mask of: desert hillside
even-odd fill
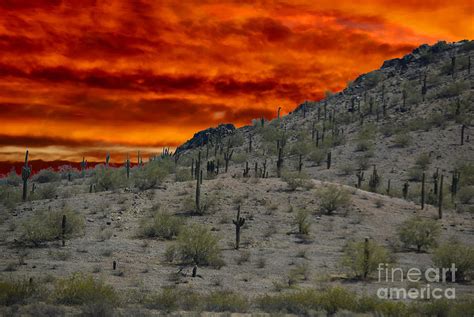
[[[474,197],[474,143],[471,139],[474,99],[471,60],[474,54],[474,41],[422,46],[403,58],[386,61],[381,68],[358,78],[340,93],[327,93],[325,100],[304,102],[290,114],[269,120],[257,117],[251,125],[236,129],[231,123],[200,132],[173,153],[168,150],[132,165],[128,157],[121,168],[112,168],[104,152],[104,164],[88,169],[85,159],[80,171],[65,165],[57,171],[47,169],[32,176],[27,160],[21,176],[12,172],[0,181],[0,314],[8,316],[53,316],[60,315],[115,316],[201,315],[244,313],[255,315],[428,316],[468,316],[474,314]],[[410,298],[377,298],[379,288],[425,289],[428,284],[432,288],[455,289],[456,299]],[[407,269],[416,268],[423,272],[430,268],[443,268],[456,262],[458,276],[451,282],[430,281],[425,277],[415,283],[406,279]],[[380,277],[378,269],[380,263],[403,270],[403,274],[392,282]]]

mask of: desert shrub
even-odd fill
[[[472,279],[474,275],[474,249],[473,247],[462,243],[456,240],[451,239],[451,240],[440,245],[434,252],[433,257],[433,261],[437,267],[446,268],[450,268],[454,262],[456,267],[455,278],[456,281],[463,281],[467,279]],[[452,276],[450,271],[447,277],[447,281],[451,281]]]
[[[360,139],[362,140],[358,140],[356,144],[355,151],[365,152],[366,151],[370,150],[372,147],[372,141],[368,140]]]
[[[327,155],[327,151],[323,149],[319,149],[317,148],[310,152],[309,156],[309,160],[311,161],[318,166],[325,160]]]
[[[92,178],[90,183],[95,184],[96,190],[100,191],[104,191],[113,190],[118,188],[123,185],[126,179],[125,175],[121,169],[111,168],[112,167],[106,168],[102,165],[98,165],[95,170]]]
[[[0,305],[8,306],[16,304],[20,304],[24,303],[27,299],[31,297],[36,293],[37,289],[37,284],[26,279],[22,280],[0,280]]]
[[[398,147],[405,147],[409,146],[412,142],[412,138],[410,134],[403,132],[401,133],[399,133],[394,136],[393,141],[394,145]]]
[[[145,307],[151,309],[155,309],[163,311],[170,312],[180,309],[192,310],[198,308],[199,308],[200,302],[202,300],[199,295],[191,291],[185,290],[180,290],[176,288],[170,288],[166,287],[160,292],[149,295],[145,298],[144,303]]]
[[[193,224],[184,228],[179,232],[176,245],[174,247],[174,257],[176,256],[184,263],[205,266],[212,266],[219,267],[223,265],[223,261],[222,261],[217,237],[212,234],[206,226],[195,224]]]
[[[366,89],[371,89],[375,87],[382,79],[383,81],[383,76],[381,72],[379,71],[374,71],[370,73],[369,73],[364,76],[365,83],[366,85]]]
[[[170,240],[177,237],[184,224],[183,220],[180,218],[164,212],[160,211],[156,211],[152,216],[152,218],[142,219],[139,226],[138,232],[138,236],[148,238],[159,238],[167,240]]]
[[[464,187],[463,187],[458,191],[457,196],[458,201],[462,203],[463,204],[467,204],[471,203],[474,197],[474,186],[466,186]]]
[[[296,190],[297,188],[301,188],[308,189],[312,188],[313,184],[310,179],[308,175],[303,172],[296,172],[284,171],[282,174],[282,180],[286,182],[288,186],[288,188],[292,191]]]
[[[10,172],[6,175],[6,181],[7,185],[13,186],[17,186],[21,184],[22,182],[21,176],[17,174],[14,168],[12,168]]]
[[[334,314],[339,310],[346,310],[351,311],[355,310],[357,302],[355,294],[341,287],[333,287],[321,293],[319,297],[320,307],[324,310],[330,315]]]
[[[443,98],[455,97],[460,95],[463,92],[469,89],[470,85],[468,81],[462,80],[460,80],[455,82],[449,83],[443,86],[438,93],[438,97]]]
[[[183,182],[190,181],[193,179],[193,175],[192,177],[191,173],[190,169],[185,168],[181,168],[176,170],[176,181],[179,182]]]
[[[474,185],[474,163],[464,163],[458,167],[458,170],[461,174],[460,183],[461,187]]]
[[[229,137],[227,145],[228,144],[232,147],[239,147],[243,145],[245,140],[243,135],[239,130],[235,131],[233,135]]]
[[[416,159],[416,160],[415,164],[421,168],[422,170],[426,170],[431,163],[431,159],[428,153],[421,153]]]
[[[352,241],[347,244],[344,249],[344,254],[342,258],[341,264],[351,272],[355,278],[365,278],[378,269],[379,263],[391,263],[393,261],[387,249],[379,245],[374,240],[368,240],[368,242],[364,241],[358,241],[356,242]],[[366,255],[366,245],[368,252],[368,259]]]
[[[67,216],[66,217],[65,239],[69,239],[80,235],[83,233],[85,225],[83,217],[77,213],[69,209],[65,208],[66,209],[53,211],[41,211],[31,216],[22,223],[22,240],[29,243],[32,243],[37,246],[45,242],[60,239],[62,234],[62,223],[63,215]]]
[[[39,186],[34,195],[30,195],[30,199],[36,199],[34,198],[41,199],[51,199],[56,198],[57,194],[57,185],[53,183],[48,183],[50,184],[44,184]]]
[[[292,144],[290,151],[290,154],[293,155],[300,155],[304,156],[308,155],[312,148],[312,146],[311,142],[302,139]]]
[[[258,128],[258,132],[261,134],[262,138],[265,142],[270,142],[268,143],[276,144],[277,140],[286,140],[285,131],[274,126],[268,125],[263,128]]]
[[[388,123],[383,125],[379,128],[380,133],[385,137],[389,137],[396,133],[397,131],[397,127],[392,123]]]
[[[357,309],[357,298],[355,294],[340,287],[335,287],[322,291],[318,291],[311,289],[300,290],[283,294],[271,295],[264,295],[257,299],[257,303],[260,309],[266,312],[270,312],[287,313],[302,316],[308,316],[317,311],[325,310],[328,314],[332,315],[341,310],[347,310],[352,311]]]
[[[139,167],[134,169],[134,183],[137,188],[141,190],[146,190],[154,188],[158,185],[164,182],[164,181],[168,175],[174,172],[175,164],[171,158],[159,158]]]
[[[369,157],[365,156],[360,156],[356,158],[357,166],[359,170],[367,170],[370,165],[370,162]]]
[[[342,165],[340,169],[340,173],[343,175],[349,175],[353,174],[354,170],[355,170],[354,166],[350,163],[345,163],[347,164]]]
[[[415,117],[407,122],[406,124],[406,128],[410,131],[414,131],[423,130],[428,131],[430,127],[428,122],[426,119],[418,117]]]
[[[223,312],[244,312],[248,310],[249,304],[247,299],[240,295],[230,291],[216,291],[211,293],[204,298],[204,308],[206,311]]]
[[[21,201],[21,194],[20,190],[11,186],[7,185],[0,185],[0,203],[4,205],[5,207],[10,209],[14,207],[17,203]]]
[[[408,169],[408,180],[410,181],[414,181],[419,182],[422,180],[422,176],[424,171],[418,166],[413,166]]]
[[[446,120],[445,116],[441,113],[433,113],[427,118],[425,128],[426,131],[434,127],[439,128],[444,128],[446,125]]]
[[[402,223],[398,230],[398,234],[401,242],[408,248],[415,247],[419,253],[422,249],[428,249],[432,247],[436,246],[437,240],[440,234],[441,228],[439,224],[435,220],[429,219],[425,219],[418,217],[414,217],[409,219]]]
[[[310,231],[311,224],[310,219],[310,214],[308,210],[304,209],[298,209],[295,216],[294,223],[297,226],[299,234],[308,235]]]
[[[259,308],[266,312],[275,312],[293,314],[301,316],[308,315],[310,311],[316,311],[320,308],[318,299],[319,293],[315,290],[311,289],[307,289],[294,292],[274,295],[264,295],[258,298],[257,301]]]
[[[40,170],[33,178],[33,180],[39,183],[45,183],[57,181],[60,179],[60,175],[55,172],[52,168],[48,168],[46,169]]]
[[[320,199],[320,204],[321,210],[329,214],[330,214],[340,208],[349,206],[351,201],[349,192],[343,188],[335,185],[328,185],[319,191],[318,195]]]
[[[116,303],[118,300],[118,295],[112,286],[106,285],[102,280],[95,280],[92,276],[88,276],[78,273],[76,273],[69,277],[58,280],[55,286],[53,297],[58,304],[71,305],[82,305],[92,303]]]
[[[247,153],[243,152],[234,152],[232,157],[231,161],[236,164],[241,164],[246,162],[248,157]]]

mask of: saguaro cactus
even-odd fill
[[[330,169],[331,165],[331,156],[332,156],[331,152],[328,152],[327,155],[327,169]]]
[[[370,264],[369,262],[370,258],[369,239],[367,236],[364,241],[364,251],[363,270],[363,278],[365,279],[367,278],[370,271]]]
[[[125,166],[126,170],[127,179],[129,179],[130,173],[130,164],[131,166],[129,156],[127,153],[127,158],[125,162]]]
[[[373,171],[373,172],[369,180],[369,187],[370,191],[375,192],[376,192],[378,185],[379,187],[380,182],[380,178],[377,172],[376,166],[374,164]]]
[[[364,180],[364,173],[361,168],[360,170],[359,168],[359,170],[356,175],[357,177],[357,188],[361,188],[362,184],[362,183]]]
[[[427,85],[426,83],[427,79],[427,75],[425,72],[423,79],[423,83],[421,91],[422,96],[422,100],[425,101],[425,96],[427,92]]]
[[[438,203],[438,219],[442,219],[442,214],[443,196],[443,181],[444,175],[441,175],[440,180],[439,192]]]
[[[63,215],[62,220],[61,227],[61,231],[62,245],[63,247],[65,246],[65,242],[66,226],[66,215]]]
[[[239,205],[237,209],[237,215],[235,220],[233,220],[233,224],[235,225],[236,232],[236,236],[235,249],[237,250],[239,249],[240,241],[240,232],[245,222],[245,218],[241,217],[240,216],[241,206]]]
[[[461,140],[460,144],[461,146],[464,145],[464,141],[465,131],[466,126],[464,123],[461,127]]]
[[[421,207],[422,211],[424,209],[425,193],[425,174],[423,171],[422,178],[421,195]]]
[[[283,149],[280,145],[278,148],[277,171],[277,177],[280,178],[281,176],[281,171],[283,164]]]
[[[31,174],[31,167],[28,166],[28,156],[29,154],[28,149],[25,154],[25,163],[23,167],[22,166],[22,171],[23,189],[23,193],[22,197],[23,201],[26,201],[27,197],[27,190],[28,180]]]
[[[298,171],[301,173],[303,165],[302,159],[302,155],[300,153],[299,157],[298,166]]]
[[[106,153],[106,162],[105,160],[106,168],[110,167],[109,166],[110,156],[110,153]]]
[[[200,201],[201,187],[201,182],[200,177],[199,175],[196,179],[196,186],[195,203],[195,213],[200,213],[201,211]],[[198,171],[198,175],[200,174]]]
[[[81,166],[82,176],[85,177],[85,171],[87,167],[87,159],[86,161],[84,156],[83,159],[81,163]]]
[[[278,107],[277,116],[278,120],[280,120],[280,117],[281,107]]]
[[[231,159],[233,154],[233,150],[229,150],[229,147],[226,152],[224,152],[225,167],[225,171],[227,174],[229,162]]]
[[[403,186],[403,191],[402,189],[404,199],[407,199],[408,193],[409,183],[407,182],[405,182]]]

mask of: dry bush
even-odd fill
[[[167,240],[171,240],[178,236],[184,225],[184,221],[180,218],[164,212],[160,211],[155,211],[150,219],[149,217],[141,220],[138,231],[138,236],[144,238],[159,238]]]
[[[455,273],[455,281],[462,281],[474,278],[474,249],[473,247],[462,243],[456,240],[451,239],[451,240],[439,246],[435,251],[433,257],[433,261],[437,267],[444,268],[451,268],[453,263],[454,263],[457,270]],[[447,281],[452,281],[451,271],[447,275]]]
[[[429,219],[425,219],[418,217],[414,217],[404,221],[398,229],[398,234],[401,242],[408,248],[413,247],[419,252],[423,249],[428,249],[432,247],[436,246],[438,237],[439,237],[441,230],[441,226],[435,220]]]
[[[32,243],[35,247],[49,241],[58,240],[62,238],[62,223],[63,215],[66,215],[66,223],[64,240],[66,240],[83,234],[85,226],[84,217],[77,213],[67,208],[62,210],[48,211],[41,211],[27,218],[22,224],[22,233],[21,240],[28,243]]]
[[[351,197],[349,192],[343,188],[339,186],[333,185],[329,185],[319,190],[318,195],[320,199],[320,204],[321,210],[329,214],[330,214],[337,210],[337,209],[349,206],[351,202]]]
[[[74,274],[70,277],[61,279],[57,281],[53,295],[55,302],[59,304],[70,305],[81,305],[93,303],[108,303],[112,304],[118,302],[118,295],[112,286],[106,285],[102,280],[95,280],[92,276],[88,276],[81,274]]]

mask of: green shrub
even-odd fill
[[[389,263],[394,262],[386,248],[379,246],[374,240],[369,240],[368,242],[362,241],[350,242],[345,246],[342,261],[342,266],[350,270],[354,277],[359,279],[364,277],[367,273],[367,277],[377,269],[380,263]],[[367,244],[369,257],[366,259],[366,246]]]
[[[438,93],[438,97],[443,98],[455,97],[458,96],[465,91],[469,89],[470,85],[468,81],[462,80],[457,81],[452,83],[449,83],[443,86]]]
[[[474,197],[474,186],[466,186],[464,187],[463,187],[458,191],[457,196],[458,201],[462,203],[463,204],[468,204],[472,202]]]
[[[424,172],[423,169],[418,166],[413,166],[408,169],[408,180],[410,181],[414,181],[419,182],[422,180],[422,176]]]
[[[79,273],[75,273],[71,277],[58,280],[54,290],[54,299],[58,304],[71,305],[82,305],[90,303],[118,303],[118,295],[112,286],[107,285],[102,281],[96,280],[91,276],[87,276]]]
[[[173,246],[175,253],[183,263],[205,266],[212,266],[219,267],[223,265],[223,261],[222,261],[217,237],[212,234],[206,226],[195,224],[193,224],[180,231],[177,238],[177,242],[176,246]]]
[[[181,168],[176,170],[176,181],[179,182],[183,182],[190,181],[193,179],[190,169],[186,168]]]
[[[231,161],[236,164],[241,164],[246,162],[248,157],[247,153],[243,152],[234,152],[232,157]]]
[[[337,209],[349,206],[351,201],[349,192],[343,188],[335,185],[328,185],[320,190],[318,194],[320,200],[320,204],[321,210],[329,214],[337,210]]]
[[[30,199],[34,200],[35,198],[43,200],[44,199],[52,199],[56,198],[57,194],[57,185],[53,183],[51,183],[47,184],[39,185],[34,195],[30,195]]]
[[[66,209],[54,211],[41,211],[31,216],[22,223],[22,240],[29,243],[33,243],[36,247],[45,242],[61,239],[62,231],[62,223],[63,215],[66,215],[66,225],[64,238],[67,239],[81,235],[84,231],[85,224],[84,221],[84,217],[73,211],[66,208]]]
[[[290,190],[293,191],[299,188],[309,189],[313,187],[313,184],[310,179],[308,175],[303,172],[294,172],[284,171],[282,174],[282,180],[286,182]]]
[[[138,234],[140,237],[153,238],[159,238],[167,240],[170,240],[177,237],[185,222],[182,219],[167,213],[156,211],[153,215],[151,219],[144,219],[140,222]]]
[[[465,186],[470,186],[474,185],[474,163],[464,163],[460,166],[459,166],[458,170],[461,174],[460,181],[461,188]]]
[[[412,138],[410,134],[402,132],[403,133],[399,133],[394,136],[393,141],[394,145],[398,147],[405,147],[409,146],[412,142]]]
[[[37,286],[35,282],[31,283],[26,279],[24,280],[13,280],[9,281],[5,280],[0,280],[0,305],[8,306],[16,304],[20,304],[25,303],[26,300],[34,295],[37,291]]]
[[[7,174],[6,179],[7,185],[14,186],[19,186],[22,182],[21,176],[17,174],[14,168],[12,168],[12,170]]]
[[[327,151],[323,149],[314,149],[314,150],[310,152],[309,157],[310,161],[311,161],[318,166],[326,159],[327,155]]]
[[[357,151],[364,152],[369,150],[372,149],[372,145],[373,141],[367,140],[361,139],[363,140],[358,140],[356,144],[355,151]]]
[[[19,189],[8,185],[0,185],[0,203],[4,205],[6,208],[11,209],[15,207],[15,205],[21,201],[21,193]]]
[[[474,276],[474,249],[473,247],[462,243],[456,240],[451,240],[439,246],[434,252],[433,261],[437,267],[444,268],[450,268],[453,263],[455,264],[457,270],[455,273],[455,281],[463,281],[467,279],[472,279]],[[448,273],[447,281],[451,281],[452,274]]]
[[[299,234],[308,235],[310,231],[311,224],[310,219],[310,213],[305,209],[298,209],[295,216],[294,223],[298,228],[298,232]]]
[[[421,169],[426,170],[429,166],[431,163],[431,159],[428,153],[421,153],[417,158],[415,164],[421,168]]]
[[[33,178],[33,180],[39,183],[46,183],[58,181],[60,179],[60,175],[55,172],[52,168],[47,168],[49,169],[44,169],[39,171]]]
[[[298,140],[297,142],[293,143],[290,150],[290,154],[293,155],[298,155],[307,156],[310,152],[312,148],[312,146],[311,142],[307,141],[303,139],[304,140]]]
[[[141,167],[134,169],[134,182],[136,187],[141,190],[146,190],[154,188],[159,184],[163,182],[169,174],[173,172],[174,164],[170,159],[158,159],[148,163]]]
[[[247,299],[240,295],[229,291],[215,291],[206,296],[204,300],[205,304],[205,310],[209,311],[220,312],[245,312],[248,310],[249,304]]]
[[[176,288],[164,288],[161,292],[148,295],[145,299],[145,307],[151,309],[155,309],[168,312],[176,311],[180,309],[191,310],[198,309],[201,299],[199,295],[191,291],[184,290],[180,290]]]
[[[321,308],[325,310],[329,315],[334,315],[337,311],[342,310],[354,311],[356,307],[357,302],[355,294],[341,287],[333,287],[321,293],[319,297],[320,304]]]
[[[437,240],[441,232],[441,228],[439,224],[435,220],[429,219],[424,219],[416,216],[409,219],[402,223],[398,230],[398,234],[401,241],[407,248],[414,247],[419,252],[423,249],[428,249],[432,247],[436,246]]]
[[[113,190],[118,188],[124,185],[126,178],[124,171],[122,169],[112,168],[111,167],[107,168],[103,165],[99,165],[95,168],[93,176],[90,183],[95,184],[96,191],[104,191]]]
[[[354,166],[350,163],[347,163],[342,166],[341,165],[340,172],[341,174],[346,176],[349,175],[353,174],[355,170]]]

